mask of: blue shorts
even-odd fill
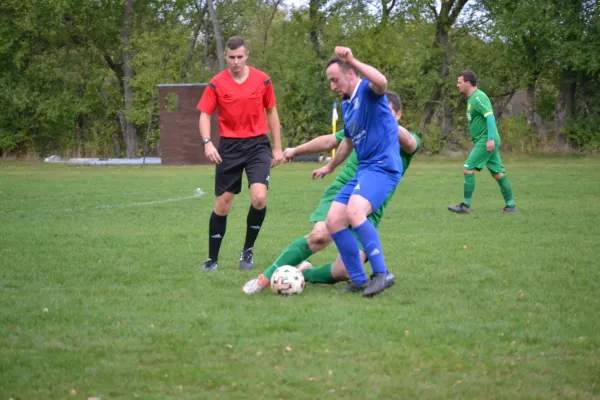
[[[389,194],[393,191],[400,181],[402,173],[386,171],[376,167],[369,167],[371,168],[359,169],[356,174],[338,193],[334,201],[347,205],[351,195],[357,194],[363,197],[369,201],[373,210],[377,210],[382,206]]]

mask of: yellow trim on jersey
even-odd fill
[[[494,114],[492,113],[494,112],[490,111],[486,113],[485,112],[484,117],[486,117],[491,114]]]

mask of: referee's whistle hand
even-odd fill
[[[221,164],[222,160],[217,150],[213,144],[211,143],[207,143],[205,147],[205,155],[207,159],[211,162],[217,164]]]

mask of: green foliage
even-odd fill
[[[553,121],[555,112],[556,105],[556,101],[558,94],[557,89],[554,85],[550,84],[539,84],[536,96],[536,112],[542,117],[544,121]]]
[[[430,124],[426,132],[418,132],[421,139],[421,149],[427,154],[431,154],[435,155],[440,153],[444,147],[445,143],[443,136],[442,127],[437,124]]]
[[[596,152],[600,151],[600,136],[599,132],[600,120],[600,114],[596,114],[587,118],[572,119],[567,122],[564,131],[565,137],[568,141],[576,146],[576,148],[592,152]]]
[[[532,134],[525,115],[522,113],[513,117],[503,117],[498,122],[498,130],[501,137],[502,145],[512,151],[529,153],[534,152],[538,149],[539,143],[539,138]]]
[[[331,105],[340,99],[329,91],[323,68],[335,45],[350,45],[358,58],[380,69],[388,78],[389,88],[402,96],[404,105],[402,124],[416,131],[434,87],[441,87],[440,105],[445,105],[453,116],[451,138],[462,139],[466,130],[462,97],[455,88],[456,74],[465,69],[473,69],[480,77],[480,86],[494,101],[501,100],[509,89],[524,89],[533,83],[537,88],[536,110],[547,121],[553,121],[562,70],[569,70],[588,77],[598,76],[600,64],[596,55],[600,50],[599,7],[595,2],[530,0],[519,2],[474,0],[451,29],[447,48],[434,48],[435,27],[428,1],[420,0],[380,4],[388,6],[395,4],[384,17],[381,7],[362,0],[313,1],[313,13],[304,5],[290,11],[285,0],[275,10],[273,0],[214,1],[223,39],[233,35],[243,35],[250,46],[250,64],[266,71],[273,78],[285,143],[295,144],[330,131]],[[124,146],[122,129],[117,119],[124,109],[121,32],[123,16],[123,1],[111,0],[99,3],[80,0],[67,0],[56,2],[7,0],[0,3],[0,101],[5,105],[0,116],[0,147],[3,151],[72,154],[77,143],[76,122],[83,121],[84,154],[115,154],[115,138]],[[137,126],[140,148],[148,128],[148,119],[152,111],[151,131],[158,132],[157,105],[151,110],[157,83],[207,82],[218,70],[215,40],[211,22],[204,11],[205,0],[135,0],[129,51],[134,77],[129,83],[134,91],[134,105],[125,117]],[[443,116],[439,108],[427,135],[433,153],[444,143],[436,129]],[[585,114],[578,111],[569,116],[568,135],[586,131]],[[585,80],[580,79],[576,95],[589,105],[597,104],[600,91],[586,91]],[[440,53],[447,50],[449,58],[448,76],[442,79],[437,72]],[[585,147],[597,134],[591,131],[589,140],[575,140]],[[516,136],[521,136],[520,124],[513,124]],[[151,141],[156,148],[156,133]]]

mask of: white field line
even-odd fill
[[[145,206],[151,206],[153,205],[170,203],[199,198],[205,195],[204,189],[197,188],[193,196],[188,196],[164,199],[165,200],[159,200],[142,202],[128,203],[105,204],[89,208],[96,209],[112,209],[127,208]],[[68,208],[52,210],[41,210],[33,211],[17,210],[4,213],[25,212],[29,214],[52,213],[83,211],[88,207],[83,208]]]
[[[202,197],[204,193],[200,194],[196,194],[192,196],[173,198],[162,200],[125,204],[102,205],[95,208],[99,209],[123,208],[143,206],[160,204],[176,202]]]
[[[32,201],[43,200],[47,201],[52,200],[63,198],[73,198],[81,200],[96,197],[93,195],[89,195],[80,194],[76,195],[60,195],[40,196],[36,196],[28,197],[17,199],[3,200],[2,202],[7,204],[14,203],[23,203],[27,201]],[[111,195],[123,195],[128,196],[145,195],[163,193],[169,193],[170,191],[166,190],[139,191],[127,192],[119,192]],[[112,194],[102,194],[102,197],[109,196]]]

